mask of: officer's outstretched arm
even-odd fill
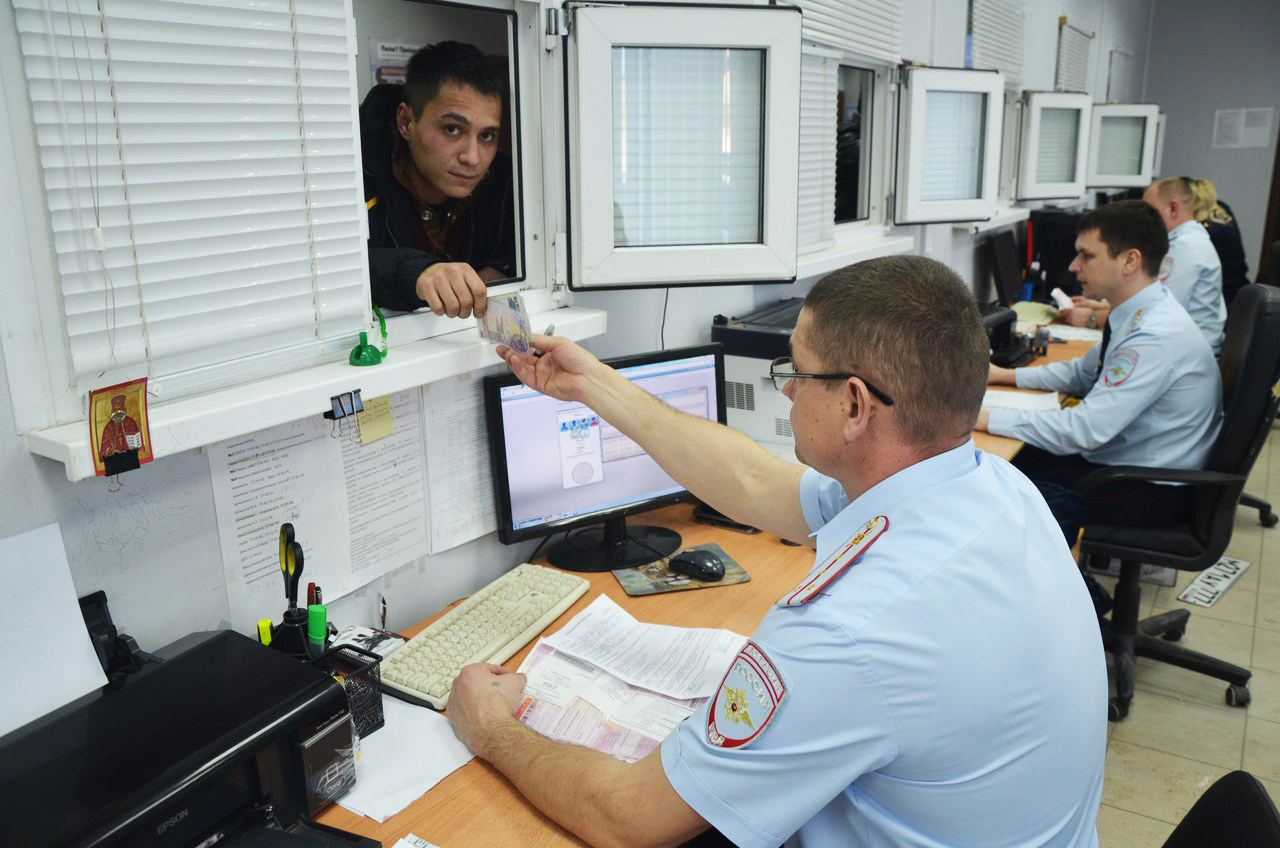
[[[809,531],[800,503],[800,481],[805,466],[782,461],[768,453],[747,436],[719,424],[679,412],[636,386],[581,347],[566,339],[539,335],[532,340],[541,357],[521,354],[501,346],[498,350],[521,381],[539,391],[563,400],[582,402],[646,450],[668,474],[708,504],[734,520],[807,544]]]

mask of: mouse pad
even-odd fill
[[[720,558],[725,568],[724,578],[715,582],[703,582],[673,573],[667,568],[668,559],[664,558],[645,565],[629,568],[614,570],[613,574],[628,595],[637,596],[694,589],[713,588],[747,582],[751,576],[716,543],[690,546],[680,550],[709,550]]]

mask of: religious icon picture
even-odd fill
[[[88,422],[96,476],[116,475],[137,468],[153,459],[147,412],[146,377],[131,381],[90,391]]]

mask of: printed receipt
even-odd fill
[[[591,664],[629,684],[678,699],[704,698],[714,693],[733,658],[747,638],[724,629],[688,628],[640,623],[609,598],[602,594],[562,629],[543,641],[555,650]]]

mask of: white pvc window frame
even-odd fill
[[[793,7],[727,7],[650,6],[575,8],[568,51],[569,77],[567,81],[570,128],[569,198],[571,250],[571,290],[782,281],[795,278],[797,245],[797,179],[801,17]],[[764,102],[762,198],[762,236],[759,243],[742,244],[627,247],[615,244],[613,190],[612,123],[599,117],[612,101],[612,48],[629,46],[745,49],[764,51]]]
[[[1153,180],[1159,106],[1154,104],[1095,104],[1092,108],[1089,148],[1089,162],[1086,184],[1087,188],[1104,188],[1145,187]],[[1113,117],[1131,117],[1143,119],[1145,121],[1138,173],[1130,174],[1107,173],[1103,170],[1100,146],[1103,121]]]
[[[1025,103],[1020,149],[1021,150],[1017,196],[1019,200],[1062,198],[1079,198],[1085,191],[1092,107],[1091,98],[1088,94],[1052,92],[1028,92],[1024,94]],[[1042,179],[1039,168],[1043,114],[1046,109],[1074,110],[1078,112],[1075,159],[1073,165],[1074,181],[1049,181]]]
[[[1005,87],[1002,74],[992,71],[925,68],[909,68],[904,71],[903,84],[900,91],[894,222],[898,224],[989,220],[998,207],[1001,146],[1005,105],[1004,99]],[[924,199],[925,133],[929,92],[955,92],[979,94],[985,97],[982,144],[975,153],[981,172],[978,197],[944,200]]]

